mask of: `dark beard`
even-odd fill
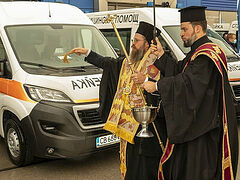
[[[184,42],[184,47],[191,47],[194,42],[195,42],[196,38],[196,34],[194,33],[193,32],[192,36],[188,41]]]
[[[132,48],[131,52],[130,53],[130,59],[136,61],[140,61],[143,57],[145,53],[143,48],[138,49],[140,50],[134,49]]]

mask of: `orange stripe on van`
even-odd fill
[[[99,98],[95,98],[97,99],[93,99],[81,100],[74,100],[75,103],[86,103],[95,102],[99,102]]]
[[[9,96],[25,101],[33,103],[37,103],[36,102],[30,99],[26,93],[22,84],[23,83],[17,82],[19,81],[12,80],[1,78],[0,79],[0,92]]]
[[[235,78],[233,79],[229,79],[230,82],[233,82],[240,81],[240,78]]]

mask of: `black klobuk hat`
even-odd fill
[[[189,22],[202,21],[206,20],[205,11],[206,7],[202,6],[189,6],[191,7],[187,7],[179,10],[179,11],[181,14],[181,23],[184,22]]]
[[[141,21],[139,24],[139,26],[136,32],[137,33],[138,33],[144,36],[149,44],[149,45],[151,44],[151,40],[153,40],[153,34],[154,26],[151,24]],[[157,27],[156,29],[156,36],[157,38],[160,34],[160,31]]]

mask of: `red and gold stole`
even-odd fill
[[[108,118],[106,123],[104,129],[109,131],[115,134],[121,138],[120,145],[120,154],[121,166],[120,166],[122,177],[124,178],[126,171],[126,152],[127,142],[134,144],[134,137],[139,126],[139,124],[134,118],[131,111],[131,107],[141,107],[146,105],[141,95],[141,90],[143,93],[143,89],[138,88],[137,86],[131,79],[132,72],[131,71],[128,63],[126,59],[124,59],[121,69],[117,88]],[[156,56],[152,55],[150,48],[144,56],[142,60],[132,65],[132,69],[142,72],[148,76],[152,78],[157,80],[160,78],[160,74],[153,64],[156,60]]]
[[[191,61],[195,60],[196,57],[200,55],[205,55],[207,56],[213,61],[222,77],[222,83],[223,105],[223,117],[222,115],[223,129],[222,156],[222,180],[234,180],[232,167],[230,147],[228,129],[228,123],[226,111],[225,95],[224,86],[224,82],[223,71],[227,72],[227,65],[226,56],[222,49],[216,44],[212,43],[205,43],[197,49],[193,55],[189,59],[182,72],[184,72],[186,67],[187,67],[190,62]],[[174,149],[174,144],[170,144],[168,139],[167,143],[163,154],[160,161],[159,168],[159,180],[164,180],[164,173],[162,170],[162,166],[170,157]],[[224,69],[221,68],[224,67]]]

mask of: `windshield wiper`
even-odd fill
[[[86,69],[101,69],[95,66],[76,66],[74,67],[68,67],[62,68],[60,69],[67,70],[75,70],[82,71],[86,71]]]
[[[66,70],[76,71],[85,72],[85,68],[79,67],[65,67],[63,68],[59,68],[60,71],[66,71],[64,70],[68,71]]]
[[[39,67],[44,69],[44,68],[53,70],[57,71],[61,71],[62,72],[66,70],[76,71],[85,72],[84,68],[82,68],[76,67],[78,68],[73,67],[59,68],[46,65],[37,63],[22,61],[21,60],[20,64],[25,64]]]
[[[74,68],[88,69],[102,69],[98,67],[93,65],[89,65],[91,66],[78,66]]]
[[[240,57],[236,55],[235,56],[231,55],[226,57],[228,58],[226,59],[239,59]]]
[[[238,56],[227,56],[227,60],[228,62],[232,62],[239,61],[240,59],[240,57]]]
[[[54,67],[42,64],[30,62],[25,61],[21,61],[18,63],[23,64],[35,66],[42,68],[45,68],[54,70],[58,71],[60,69],[55,67]]]

